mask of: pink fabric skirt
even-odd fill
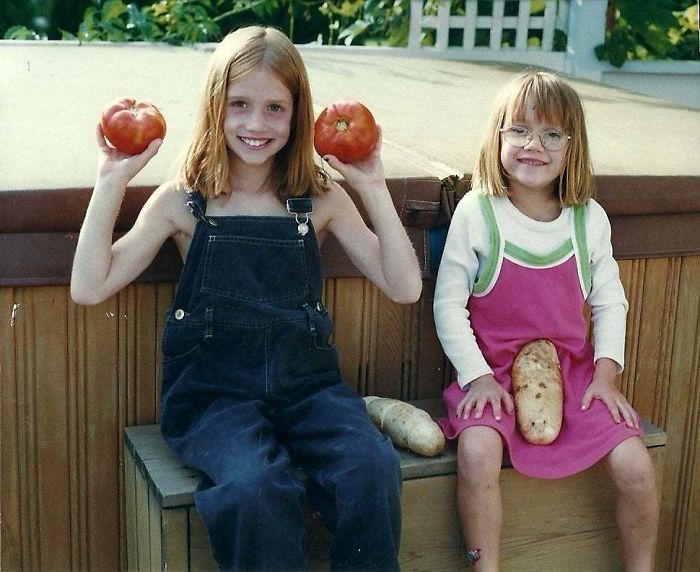
[[[448,416],[437,420],[447,439],[456,439],[462,431],[473,426],[488,426],[499,432],[514,468],[526,476],[548,479],[565,477],[585,470],[603,458],[624,440],[636,436],[643,436],[641,421],[638,428],[630,428],[624,422],[616,423],[602,401],[594,399],[588,410],[582,412],[580,404],[582,393],[565,386],[564,414],[560,433],[553,443],[546,445],[534,445],[525,441],[517,427],[515,416],[502,412],[500,422],[495,419],[490,405],[486,405],[481,419],[474,419],[473,414],[467,419],[457,418],[456,407],[466,393],[455,381],[445,389],[443,395]]]

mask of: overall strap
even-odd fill
[[[294,216],[297,224],[298,233],[303,237],[307,234],[309,229],[308,225],[309,221],[309,216],[313,211],[313,202],[311,198],[305,194],[304,196],[298,197],[287,198],[286,203],[287,211]]]
[[[188,189],[186,193],[186,204],[190,209],[193,215],[198,221],[202,221],[210,226],[217,226],[217,222],[205,215],[206,209],[206,200],[200,192]]]

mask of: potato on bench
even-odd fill
[[[370,418],[384,434],[390,437],[394,445],[408,449],[422,456],[432,457],[441,453],[445,445],[445,439],[442,431],[427,412],[400,400],[375,396],[368,396],[364,398]]]

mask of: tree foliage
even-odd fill
[[[636,0],[609,0],[608,5],[605,43],[596,47],[596,54],[599,59],[608,61],[616,67],[622,66],[625,61],[636,60],[657,60],[662,59],[689,60],[700,59],[700,47],[698,43],[698,4],[687,0],[647,0],[643,2]]]
[[[327,44],[344,44],[405,45],[408,32],[408,0],[215,0],[162,0],[147,2],[116,0],[72,0],[83,4],[84,10],[73,26],[57,29],[52,26],[41,26],[42,17],[32,18],[31,6],[37,4],[37,0],[25,0],[19,3],[26,8],[22,13],[16,7],[4,16],[0,11],[0,33],[7,39],[65,39],[119,41],[160,41],[177,44],[217,41],[227,31],[246,24],[263,23],[283,29],[295,42],[302,43],[317,41]],[[64,12],[64,7],[55,2],[48,2],[55,9],[50,16],[57,12]],[[14,24],[4,26],[8,21]]]
[[[318,42],[328,45],[374,45],[403,47],[407,45],[410,17],[410,0],[64,0],[16,0],[0,5],[0,34],[7,39],[56,39],[165,42],[173,44],[187,44],[218,41],[225,33],[240,26],[258,23],[279,27],[296,43]],[[633,59],[699,59],[698,40],[698,6],[694,0],[608,0],[605,42],[596,48],[596,56],[616,66]],[[492,1],[478,0],[477,7],[479,15],[490,15],[492,8]],[[465,0],[451,0],[452,15],[464,14]],[[533,15],[540,15],[544,6],[544,0],[531,0],[530,8]],[[567,38],[560,31],[555,37],[555,50],[565,50]],[[488,30],[477,30],[476,45],[488,45]],[[435,13],[441,0],[425,0],[425,11]],[[517,2],[506,2],[506,12],[517,8]],[[450,38],[450,45],[459,45],[459,38]],[[430,32],[426,32],[425,43],[431,44]],[[504,43],[510,43],[507,29],[504,33]],[[532,37],[527,42],[536,45],[539,38]]]

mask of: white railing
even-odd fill
[[[604,41],[604,29],[607,0],[545,0],[542,15],[532,16],[531,0],[508,2],[509,6],[517,6],[517,15],[506,15],[506,0],[493,0],[491,15],[477,15],[478,0],[463,0],[461,14],[451,14],[451,0],[439,0],[437,14],[426,14],[424,0],[411,0],[410,8],[411,13],[408,49],[414,52],[429,53],[434,56],[454,59],[504,61],[537,65],[583,77],[600,80],[595,71],[599,68],[593,48]],[[555,37],[558,29],[567,43],[564,49],[556,50]],[[488,33],[488,45],[481,45],[477,42],[478,34],[482,30]],[[433,31],[435,39],[433,46],[424,46],[426,33]]]
[[[505,62],[519,63],[547,68],[574,76],[663,98],[700,109],[700,61],[659,61],[629,62],[619,69],[595,57],[595,47],[604,42],[607,0],[523,0],[514,1],[493,0],[491,14],[478,15],[478,0],[463,0],[458,14],[451,13],[451,0],[440,0],[429,2],[432,9],[437,3],[437,13],[428,13],[425,0],[410,0],[410,24],[407,54],[448,59]],[[532,15],[532,3],[536,3],[539,10],[536,16]]]
[[[446,0],[439,3],[437,15],[426,15],[423,0],[411,0],[411,22],[409,40],[409,47],[416,48],[420,47],[423,40],[423,30],[427,28],[436,30],[435,48],[444,50],[448,48],[448,38],[450,30],[460,30],[463,34],[463,40],[460,47],[464,49],[479,49],[476,43],[476,29],[490,29],[489,50],[501,50],[504,30],[516,30],[516,35],[514,49],[526,51],[531,30],[540,30],[542,35],[541,50],[552,51],[555,27],[566,32],[568,2],[560,2],[556,0],[546,0],[543,16],[535,17],[531,16],[531,0],[518,0],[518,16],[505,16],[505,0],[496,0],[493,4],[492,14],[479,16],[477,12],[478,4],[476,0],[463,2],[464,15],[451,15],[450,1]]]

